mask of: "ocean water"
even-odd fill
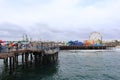
[[[14,75],[8,75],[7,71],[4,67],[3,62],[4,61],[0,60],[0,80],[120,80],[120,51],[119,49],[117,50],[91,50],[81,50],[73,51],[75,50],[65,51],[60,51],[59,56],[59,58],[58,63],[50,65],[42,66],[32,66],[28,68],[23,70],[20,65],[18,68],[17,68]]]

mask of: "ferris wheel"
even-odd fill
[[[89,40],[98,41],[98,40],[102,41],[102,35],[98,32],[92,32],[91,34],[90,32],[89,39]]]

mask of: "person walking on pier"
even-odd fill
[[[16,51],[18,51],[18,43],[15,44]]]
[[[10,42],[8,45],[8,52],[10,52],[12,47],[12,44]]]
[[[0,54],[2,50],[2,46],[0,42]]]

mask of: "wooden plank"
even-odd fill
[[[0,59],[8,58],[9,57],[13,57],[14,55],[14,53],[0,53]]]

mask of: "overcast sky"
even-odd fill
[[[120,39],[120,0],[0,0],[0,39],[7,40],[17,40],[21,39],[23,34],[27,34],[33,38],[33,39],[50,40],[58,40],[56,41],[63,40],[75,40],[88,39],[90,33],[94,31],[100,32],[102,35],[104,40],[107,39]]]

